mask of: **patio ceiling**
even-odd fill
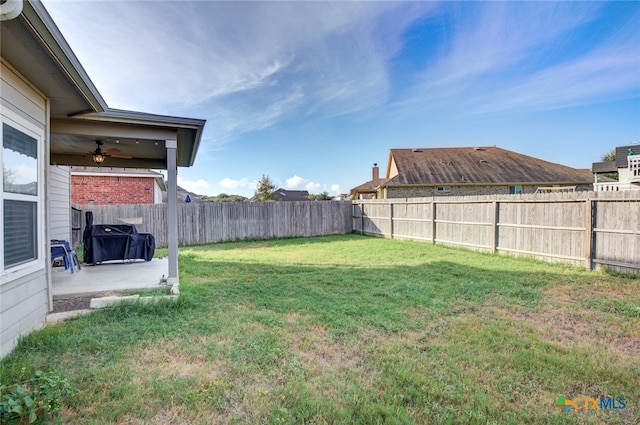
[[[205,121],[196,119],[162,116],[137,112],[107,109],[103,112],[89,113],[67,118],[56,118],[51,120],[51,164],[58,165],[97,166],[93,162],[91,153],[97,148],[96,140],[102,142],[101,150],[106,151],[117,149],[117,156],[107,156],[102,165],[111,167],[167,169],[167,157],[166,140],[177,140],[177,166],[192,166],[195,158]]]

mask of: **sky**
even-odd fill
[[[194,165],[178,169],[179,185],[200,195],[235,194],[252,197],[256,182],[265,174],[277,187],[338,195],[371,179],[374,162],[385,176],[390,148],[495,146],[576,168],[588,168],[614,147],[640,142],[640,2],[587,2],[285,1],[95,1],[43,0],[44,5],[110,108],[208,120]]]

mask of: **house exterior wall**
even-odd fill
[[[45,203],[42,199],[39,203],[37,232],[39,244],[37,248],[37,259],[22,266],[5,270],[0,264],[0,357],[5,356],[15,347],[18,337],[44,325],[46,315],[50,306],[49,282],[50,278],[48,244],[49,237],[46,227]],[[35,89],[4,60],[0,60],[0,110],[3,123],[10,115],[23,127],[35,131],[44,145],[48,145],[48,118],[47,99]],[[48,167],[48,149],[41,146],[38,162],[38,174],[42,180],[39,187],[46,193],[47,187],[45,172]],[[0,190],[0,198],[4,198],[4,194]]]
[[[480,195],[509,194],[509,185],[473,185],[459,186],[449,185],[450,192],[446,192],[438,191],[438,186],[391,186],[383,188],[386,193],[379,193],[379,197],[394,198],[408,198],[438,196],[457,196]],[[535,193],[539,185],[522,185],[522,194]],[[592,185],[581,185],[576,187],[576,191],[584,191],[593,190]],[[553,186],[553,184],[549,184],[545,186]]]
[[[154,181],[154,204],[159,204],[163,203],[162,189],[160,187],[158,183]]]
[[[147,177],[128,177],[85,175],[71,175],[71,183],[72,203],[80,205],[91,204],[98,205],[121,204],[143,204],[154,203],[156,198],[155,191],[155,179]]]
[[[66,166],[50,166],[48,176],[48,200],[47,204],[49,209],[48,221],[49,227],[49,238],[52,239],[66,240],[71,241],[71,222],[70,211],[71,207],[70,184],[70,167]]]

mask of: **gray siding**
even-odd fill
[[[40,267],[36,267],[27,274],[22,274],[19,278],[13,277],[10,273],[0,276],[0,357],[4,356],[14,348],[19,336],[24,335],[44,325],[46,313],[49,309],[49,283],[50,275],[48,265],[48,234],[45,226],[42,239],[44,260]],[[3,110],[10,111],[31,124],[40,128],[45,135],[44,141],[48,144],[46,100],[44,96],[31,87],[23,77],[14,72],[3,60],[0,64],[0,100]],[[41,167],[47,167],[47,161],[39,161]],[[44,149],[45,157],[48,157],[48,149]]]
[[[6,355],[15,347],[18,337],[43,326],[45,322],[46,315],[49,309],[48,294],[46,283],[47,274],[45,269],[38,272],[10,282],[0,285],[0,358]]]
[[[70,167],[64,166],[50,166],[48,176],[48,199],[49,217],[48,221],[49,227],[49,239],[54,239],[71,240],[71,230],[70,211],[71,207],[70,188]]]

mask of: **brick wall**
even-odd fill
[[[79,205],[92,204],[97,205],[120,204],[139,204],[154,203],[154,179],[146,177],[127,177],[103,176],[73,175],[71,178],[71,188],[72,202]]]

